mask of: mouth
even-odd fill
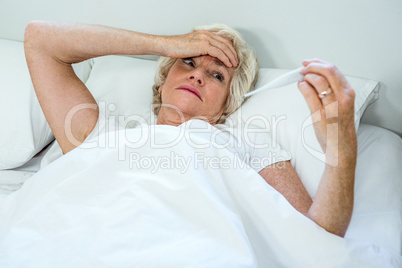
[[[201,95],[197,89],[191,86],[187,85],[182,85],[175,89],[181,90],[185,90],[192,94],[193,94],[198,97],[201,101],[203,101],[201,97]]]

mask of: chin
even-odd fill
[[[172,111],[177,113],[181,117],[188,119],[188,118],[201,117],[198,109],[196,109],[198,105],[190,102],[189,103],[183,102],[178,103],[173,102],[171,103],[163,103],[162,106],[165,110],[166,109],[170,110],[169,113]]]

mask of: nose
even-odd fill
[[[194,70],[193,72],[189,74],[188,79],[192,80],[193,81],[195,80],[200,86],[204,86],[205,83],[203,75],[200,70]]]

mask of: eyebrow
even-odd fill
[[[223,67],[224,69],[227,73],[228,75],[229,73],[229,72],[225,64],[220,61],[220,60],[216,58],[212,61],[214,61],[214,63],[220,67]]]
[[[226,66],[218,59],[216,58],[215,57],[214,62],[218,65],[224,67]]]

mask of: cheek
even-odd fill
[[[226,91],[221,87],[219,88],[213,88],[210,93],[208,97],[209,101],[208,105],[205,106],[206,109],[210,112],[215,113],[218,111],[224,110],[228,94],[228,90]]]
[[[216,88],[213,92],[213,96],[211,97],[217,102],[215,103],[221,105],[225,103],[228,95],[229,93],[229,89],[225,88],[225,89],[220,88]]]

